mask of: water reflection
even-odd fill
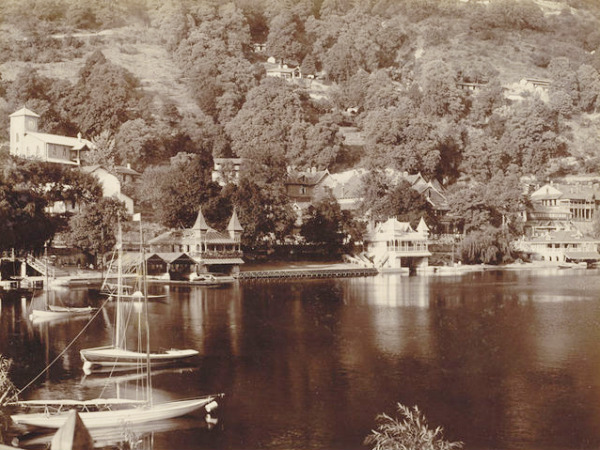
[[[165,301],[149,304],[153,346],[167,348],[194,348],[201,352],[194,367],[154,372],[153,383],[161,399],[182,398],[223,391],[227,396],[219,412],[219,424],[210,432],[202,417],[191,417],[196,427],[153,433],[153,450],[168,448],[208,448],[363,449],[362,441],[374,425],[375,416],[381,412],[394,413],[396,402],[420,406],[432,424],[443,426],[449,439],[466,441],[468,449],[503,448],[600,448],[600,312],[598,271],[551,271],[496,271],[471,273],[458,276],[382,276],[334,280],[250,281],[218,289],[170,286]],[[21,387],[58,355],[79,332],[86,322],[71,321],[33,326],[27,319],[30,300],[2,301],[0,328],[0,352],[15,359],[15,381]],[[114,304],[109,304],[79,339],[27,395],[32,399],[55,395],[83,399],[116,392],[117,386],[134,382],[135,374],[125,374],[118,385],[99,377],[83,377],[78,348],[111,344]],[[77,293],[74,302],[96,301]]]

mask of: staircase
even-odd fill
[[[26,263],[31,267],[42,275],[50,278],[54,278],[58,276],[64,276],[68,275],[68,272],[63,270],[58,269],[45,261],[34,257],[29,254],[26,259]]]

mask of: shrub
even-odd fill
[[[417,406],[410,408],[399,403],[397,405],[401,418],[393,418],[383,413],[377,417],[378,426],[365,440],[365,445],[372,446],[372,450],[450,450],[463,448],[463,442],[452,442],[448,441],[443,438],[443,430],[440,426],[434,429],[430,429],[426,419]]]

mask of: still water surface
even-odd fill
[[[418,405],[433,426],[443,426],[447,439],[464,441],[466,449],[600,449],[600,274],[597,270],[549,269],[545,271],[492,271],[453,276],[411,277],[392,275],[350,279],[240,282],[225,288],[166,288],[166,300],[150,304],[153,347],[198,349],[201,355],[193,367],[157,371],[153,378],[156,398],[162,401],[224,391],[216,425],[208,426],[200,414],[154,426],[144,449],[366,449],[362,442],[374,426],[377,413],[395,414],[395,404]],[[14,359],[13,379],[20,388],[57,357],[87,322],[82,319],[33,325],[27,318],[32,301],[3,299],[0,311],[0,353]],[[114,304],[109,304],[70,349],[24,394],[25,398],[93,398],[134,388],[96,376],[83,376],[78,349],[111,343]],[[100,304],[86,289],[52,291],[53,301]]]

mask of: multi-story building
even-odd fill
[[[428,259],[431,254],[428,249],[428,240],[429,230],[424,220],[420,220],[416,231],[406,222],[400,222],[395,218],[390,218],[386,221],[377,224],[369,231],[365,237],[366,252],[377,268],[384,270],[398,270],[406,267],[411,271],[426,268],[428,264]]]
[[[523,238],[515,243],[518,249],[532,254],[532,259],[541,261],[561,263],[566,262],[595,262],[600,260],[600,255],[598,252],[598,244],[600,244],[600,240],[585,236],[579,231],[575,230],[551,231],[543,234],[528,238]]]
[[[100,165],[82,166],[82,153],[93,148],[95,144],[79,136],[77,138],[39,132],[39,125],[40,115],[24,107],[10,115],[10,154],[16,156],[27,159],[33,159],[81,169],[83,172],[93,174],[98,180],[102,188],[104,197],[114,197],[123,202],[131,215],[134,211],[134,204],[132,199],[121,192],[122,183],[134,181],[140,174],[128,166],[117,166],[112,171]],[[79,205],[73,203],[68,204],[59,200],[47,209],[51,213],[77,212]]]
[[[593,183],[582,184],[578,183],[571,184],[563,183],[549,183],[539,188],[530,195],[532,207],[526,214],[525,226],[531,236],[535,236],[551,231],[578,229],[585,232],[590,230],[593,221],[600,205],[600,185]]]
[[[39,122],[40,116],[34,112],[24,107],[10,115],[10,154],[24,158],[75,166],[79,166],[81,162],[81,153],[92,148],[93,144],[89,141],[82,138],[80,133],[77,137],[71,137],[39,132]]]
[[[175,229],[166,232],[149,241],[150,253],[155,253],[170,264],[169,271],[172,278],[188,278],[191,272],[199,274],[207,272],[232,273],[239,273],[239,265],[245,263],[242,259],[243,253],[241,249],[241,236],[243,229],[234,210],[226,231],[220,232],[208,226],[200,209],[192,229]]]

